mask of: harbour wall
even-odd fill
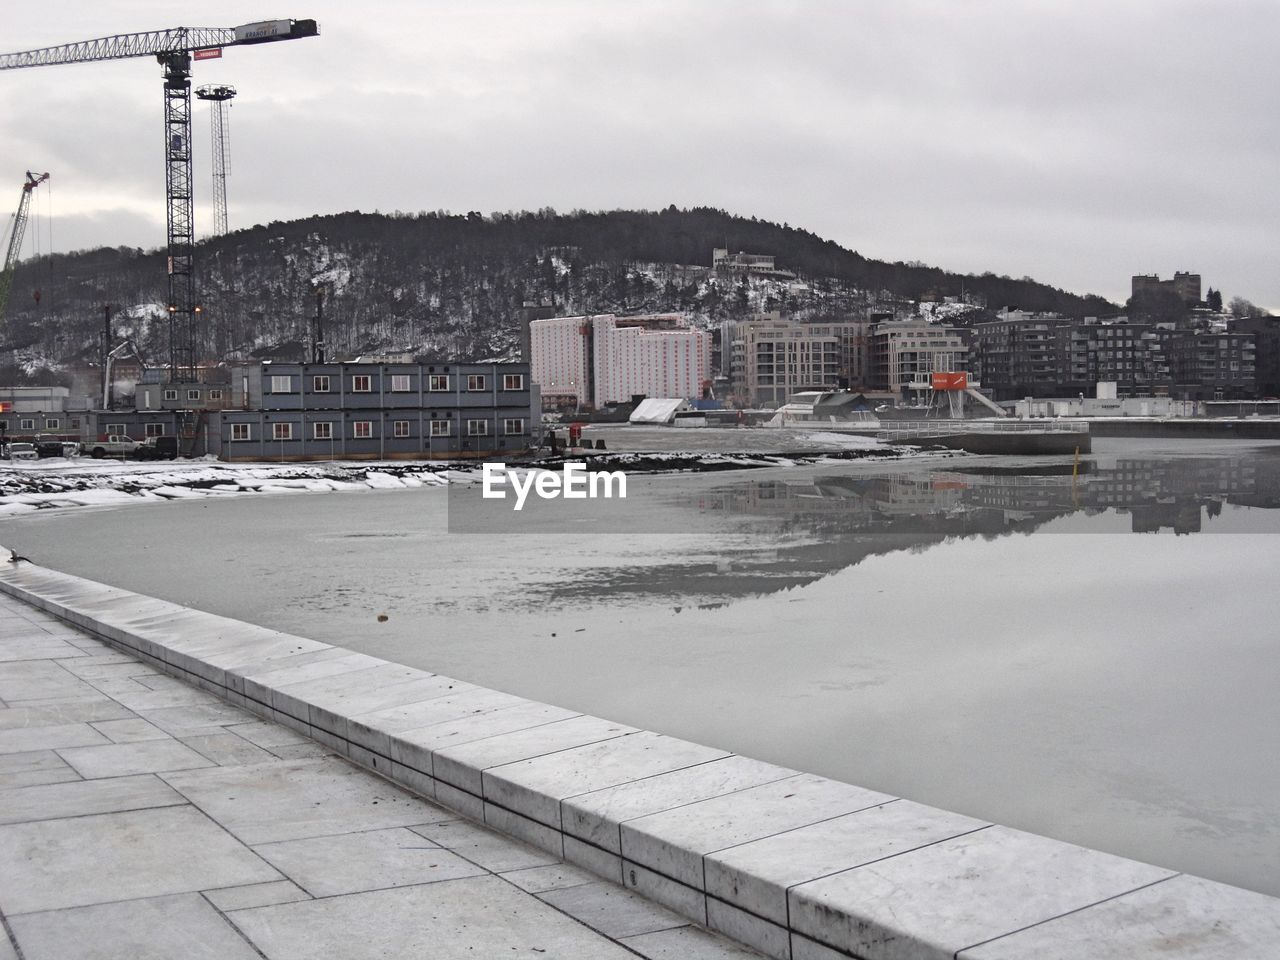
[[[1107,417],[1089,419],[1091,435],[1099,437],[1167,438],[1194,439],[1206,438],[1227,439],[1280,439],[1280,419],[1225,419],[1213,418],[1151,419]]]
[[[1280,938],[1280,900],[997,825],[903,799],[609,721],[20,562],[0,564],[0,588],[244,709],[297,730],[353,761],[425,797],[579,865],[769,955],[787,960],[943,960],[1075,960],[1080,957],[1179,960],[1271,957]]]

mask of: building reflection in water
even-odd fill
[[[1003,467],[979,466],[887,474],[807,474],[794,478],[755,478],[748,472],[674,504],[704,516],[717,515],[746,524],[747,535],[717,548],[715,557],[673,557],[671,563],[602,569],[547,588],[545,599],[600,598],[606,586],[611,603],[656,602],[705,607],[803,585],[881,553],[924,549],[954,537],[994,538],[1015,533],[1031,533],[1060,517],[1110,515],[1114,522],[1104,525],[1109,532],[1128,532],[1189,534],[1208,532],[1226,504],[1269,509],[1280,507],[1280,455],[1252,454],[1240,457],[1183,457],[1082,462],[1076,476],[1071,465]]]

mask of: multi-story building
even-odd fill
[[[804,390],[830,390],[838,388],[868,389],[870,377],[868,345],[871,321],[863,319],[804,321],[784,320],[775,312],[749,320],[725,325],[721,337],[730,344],[728,370],[734,396],[744,403],[767,406],[784,403],[789,395]]]
[[[74,395],[69,388],[58,386],[0,386],[0,436],[8,440],[29,439],[39,434],[56,435],[69,440],[79,440],[91,404],[88,397]]]
[[[1147,293],[1169,292],[1175,293],[1188,306],[1195,306],[1201,302],[1201,275],[1187,272],[1176,272],[1171,280],[1160,280],[1159,275],[1134,275],[1131,279],[1131,292],[1135,298]]]
[[[536,387],[531,384],[528,364],[516,363],[266,363],[232,369],[232,407],[209,414],[208,450],[225,460],[287,459],[410,459],[498,455],[526,450],[535,440],[542,410]]]
[[[726,248],[714,248],[712,258],[712,272],[715,276],[723,278],[739,278],[747,276],[763,277],[781,280],[794,279],[796,275],[791,271],[780,269],[776,266],[776,261],[773,255],[753,254],[742,252],[732,253]]]
[[[912,386],[929,382],[932,372],[967,371],[969,366],[969,351],[962,329],[929,323],[921,318],[881,322],[872,329],[870,346],[872,387],[907,397]]]
[[[699,398],[711,380],[711,335],[689,325],[681,314],[661,314],[624,317],[605,315],[540,319],[529,322],[533,380],[549,400],[590,404],[596,407],[629,400],[638,395],[666,398]]]
[[[1229,324],[1232,333],[1250,334],[1254,337],[1256,390],[1259,397],[1280,397],[1280,317],[1269,316],[1236,319]]]
[[[1179,399],[1200,400],[1226,400],[1251,399],[1257,395],[1255,339],[1252,333],[1228,333],[1224,331],[1164,331],[1165,349],[1169,357],[1173,382],[1172,394]]]
[[[790,395],[803,390],[835,390],[841,383],[841,341],[834,333],[773,316],[739,323],[733,326],[733,347],[731,377],[733,393],[740,401],[756,406],[776,406],[786,402]]]
[[[1035,314],[1005,310],[996,321],[974,325],[972,368],[982,385],[999,400],[1059,396],[1062,392],[1064,375],[1073,365],[1072,321],[1057,314]]]

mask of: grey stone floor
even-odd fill
[[[414,796],[291,731],[259,719],[167,676],[19,601],[0,596],[0,960],[225,960],[333,958],[596,958],[633,957],[715,960],[758,956],[624,890]]]

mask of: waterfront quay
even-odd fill
[[[128,960],[434,957],[693,958],[743,960],[757,956],[636,895],[398,787],[295,731],[261,720],[17,599],[0,596],[0,960]]]
[[[5,601],[6,665],[0,668],[0,713],[10,720],[8,774],[33,778],[0,798],[8,823],[0,827],[0,910],[22,957],[199,956],[164,939],[185,936],[244,947],[269,958],[443,956],[742,956],[706,928],[781,960],[1074,960],[1079,957],[1178,960],[1260,960],[1274,956],[1280,936],[1278,899],[556,707],[23,563],[0,569],[0,590],[45,612]],[[525,851],[533,860],[487,858],[488,846]],[[509,845],[480,825],[529,845]]]

